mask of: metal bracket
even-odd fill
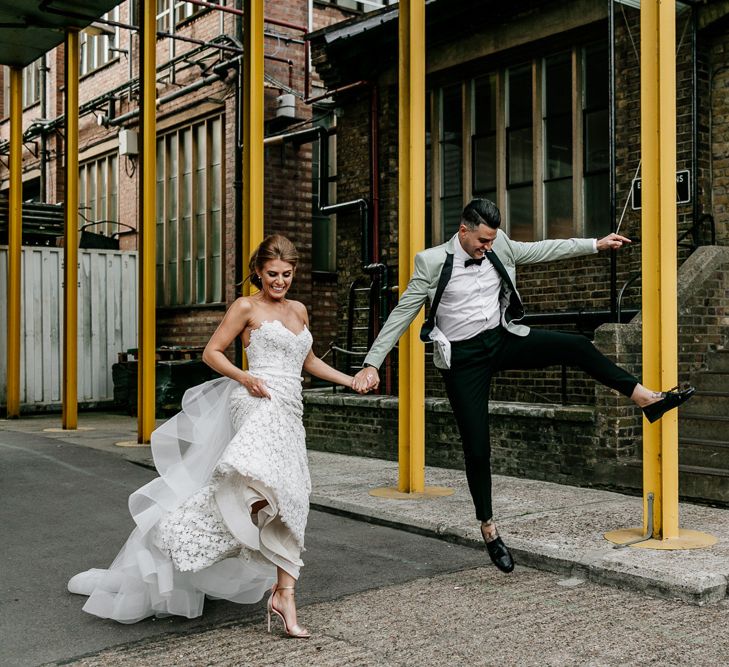
[[[654,496],[653,492],[650,492],[647,497],[648,509],[648,516],[646,533],[641,537],[635,539],[621,544],[617,544],[613,546],[613,549],[620,549],[652,539],[653,529],[653,514]]]

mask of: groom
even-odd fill
[[[513,558],[497,533],[492,511],[488,403],[491,378],[498,370],[529,369],[565,364],[577,366],[599,381],[633,400],[652,422],[690,397],[694,389],[675,392],[651,392],[638,383],[637,379],[606,358],[584,336],[532,329],[518,322],[524,315],[524,308],[516,286],[516,266],[572,258],[621,247],[630,240],[615,233],[600,239],[547,240],[527,243],[513,241],[500,229],[501,215],[495,204],[488,199],[473,199],[463,211],[458,232],[446,243],[419,253],[415,256],[414,271],[406,289],[365,358],[363,369],[355,376],[353,387],[356,391],[367,391],[379,385],[378,368],[428,299],[431,304],[429,315],[421,330],[420,339],[434,342],[434,363],[441,371],[462,441],[467,479],[484,540],[491,559],[500,570],[510,573],[514,566]]]

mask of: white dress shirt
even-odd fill
[[[501,287],[501,278],[489,259],[485,256],[480,266],[473,264],[466,268],[465,263],[470,257],[462,247],[459,238],[456,236],[452,275],[443,293],[436,314],[437,327],[447,340],[452,342],[465,340],[473,337],[485,330],[497,327],[500,322],[500,309],[499,298]]]

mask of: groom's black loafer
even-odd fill
[[[485,544],[490,557],[495,566],[500,570],[506,573],[513,571],[514,567],[514,561],[508,549],[500,537],[496,537],[495,539]]]
[[[693,386],[689,386],[678,391],[672,390],[664,393],[664,398],[641,409],[650,423],[653,423],[662,417],[667,412],[681,405],[692,397],[696,390]]]

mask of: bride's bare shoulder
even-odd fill
[[[293,300],[289,300],[290,305],[298,317],[299,316],[304,322],[308,322],[308,311],[306,306],[302,303],[298,301]]]
[[[243,296],[236,299],[231,305],[228,310],[228,314],[240,318],[249,319],[254,309],[254,305],[250,297],[243,297]]]

